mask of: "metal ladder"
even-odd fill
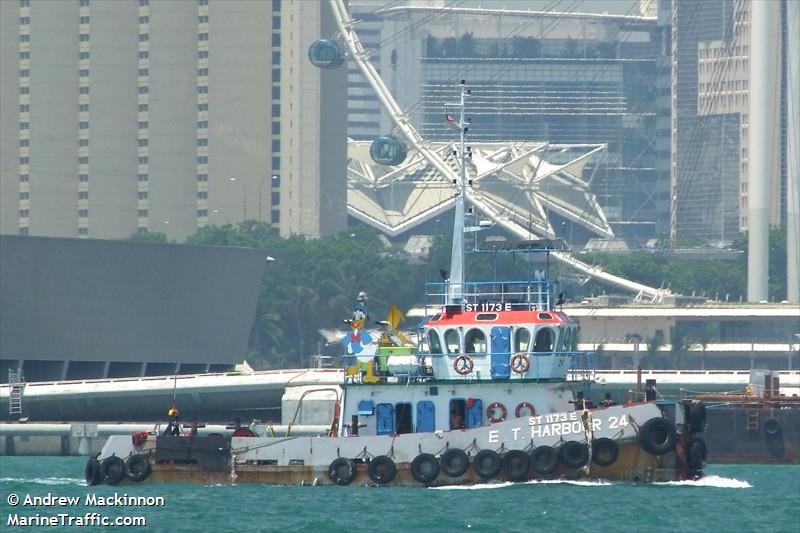
[[[9,397],[9,415],[22,415],[22,397],[24,389],[24,384],[21,380],[21,372],[18,370],[9,369],[8,373],[10,390]]]
[[[746,431],[754,431],[758,430],[759,426],[759,411],[752,409],[747,409],[747,420]]]

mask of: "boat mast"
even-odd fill
[[[461,80],[460,101],[458,105],[459,113],[457,126],[460,131],[460,145],[459,149],[460,165],[460,171],[457,185],[458,189],[455,206],[450,272],[447,301],[447,305],[459,305],[463,303],[464,287],[464,228],[466,185],[466,164],[465,135],[468,129],[468,123],[465,118],[465,98],[469,93],[465,80]]]

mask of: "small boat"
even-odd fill
[[[706,455],[704,403],[695,401],[649,401],[593,408],[586,400],[592,380],[591,354],[577,352],[579,329],[577,322],[559,310],[558,284],[549,280],[549,253],[565,249],[559,241],[494,242],[471,250],[498,263],[506,258],[527,272],[520,278],[466,281],[464,275],[464,233],[478,231],[483,224],[465,227],[464,205],[468,152],[463,142],[468,123],[464,117],[465,89],[463,83],[458,118],[447,116],[461,130],[460,153],[461,171],[453,234],[453,251],[449,273],[442,271],[442,281],[426,285],[425,318],[418,328],[418,343],[410,346],[390,334],[376,339],[364,328],[368,317],[365,297],[359,298],[348,321],[351,330],[343,342],[343,382],[333,390],[336,397],[330,426],[323,434],[274,436],[267,426],[255,424],[229,435],[189,436],[155,432],[110,437],[98,455],[89,459],[85,471],[88,485],[165,481],[189,481],[201,483],[235,483],[434,486],[560,478],[582,478],[649,482],[700,478]]]

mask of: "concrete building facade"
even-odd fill
[[[310,43],[334,24],[323,3],[291,1],[203,0],[21,0],[0,2],[1,95],[0,146],[0,233],[65,237],[124,238],[136,232],[161,232],[179,241],[205,226],[255,220],[274,223],[282,233],[318,234],[344,227],[346,161],[339,154],[345,152],[343,111],[321,105],[321,90],[345,93],[345,74],[321,73],[309,63],[304,53]],[[330,138],[342,137],[341,150]]]

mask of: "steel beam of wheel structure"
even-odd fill
[[[399,106],[376,70],[369,61],[369,55],[361,44],[354,28],[355,21],[351,19],[343,0],[330,0],[330,4],[344,43],[350,56],[356,63],[397,128],[419,154],[423,158],[450,183],[455,184],[454,189],[464,190],[464,200],[468,200],[487,216],[516,236],[523,239],[534,239],[541,236],[548,236],[546,231],[540,235],[503,217],[500,211],[479,197],[468,187],[462,187],[460,172],[448,165],[440,152],[432,148],[432,145],[423,139],[411,123],[408,116]],[[568,253],[559,252],[551,254],[555,259],[578,271],[621,289],[636,293],[639,300],[659,301],[666,295],[671,294],[668,289],[655,288],[614,275],[581,261]]]

